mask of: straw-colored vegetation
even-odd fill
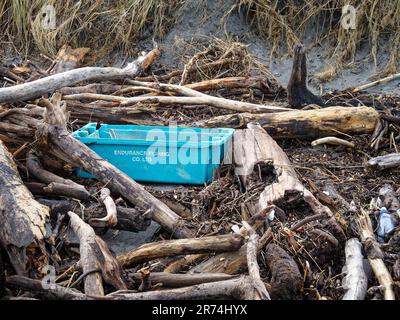
[[[294,43],[298,42],[309,30],[313,36],[313,43],[323,46],[332,59],[317,76],[320,80],[328,80],[336,76],[343,68],[352,63],[356,53],[363,41],[369,45],[371,58],[377,67],[377,73],[381,76],[398,71],[400,54],[400,1],[384,0],[237,0],[237,8],[244,12],[258,34],[262,35],[271,46],[273,54],[290,53]],[[68,43],[73,46],[91,47],[97,57],[106,55],[114,49],[130,54],[136,51],[136,44],[143,35],[159,38],[163,36],[174,23],[184,0],[92,0],[88,1],[64,0],[0,0],[0,41],[10,41],[20,53],[26,54],[35,49],[52,57],[63,44]],[[353,5],[357,11],[356,30],[346,30],[340,26],[342,7],[348,4]],[[57,13],[56,30],[43,30],[43,15],[42,8],[46,5],[53,5]],[[377,55],[380,42],[385,37],[389,46],[389,60],[386,65],[381,65]],[[230,9],[226,17],[234,10]],[[204,54],[210,56],[211,51]],[[243,66],[249,61],[245,59]]]
[[[323,45],[331,56],[333,63],[326,66],[324,70],[315,76],[321,80],[330,80],[347,64],[352,62],[363,40],[369,43],[371,57],[377,67],[379,62],[377,56],[379,41],[384,37],[388,38],[390,56],[387,64],[380,71],[380,75],[392,73],[399,68],[400,48],[400,1],[386,0],[328,0],[324,1],[316,0],[240,0],[239,7],[246,12],[249,19],[259,34],[265,37],[272,44],[272,53],[280,53],[287,47],[290,51],[294,44],[305,35],[308,29],[315,33],[314,43]],[[341,27],[342,8],[346,5],[353,5],[356,9],[356,28],[347,30]]]
[[[181,58],[181,62],[186,65],[186,68],[192,67],[196,69],[195,73],[191,75],[196,81],[234,76],[262,75],[269,79],[274,79],[274,77],[267,67],[249,52],[248,46],[234,39],[224,39],[213,37],[205,37],[200,41],[196,41],[188,42],[181,39],[177,38],[174,45],[178,54]]]
[[[136,42],[145,28],[155,37],[163,36],[176,17],[176,12],[182,0],[95,0],[87,1],[65,0],[0,0],[0,23],[3,36],[2,41],[11,40],[15,45],[17,49],[25,53],[29,50],[36,49],[45,54],[54,55],[59,47],[66,43],[76,46],[84,46],[94,48],[98,56],[104,55],[114,49],[119,49],[126,53],[134,52]],[[54,6],[56,14],[56,28],[52,30],[43,29],[44,9],[48,5]]]

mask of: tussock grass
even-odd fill
[[[324,1],[318,0],[239,0],[239,8],[245,11],[249,20],[259,34],[271,43],[273,54],[282,53],[284,43],[290,54],[294,44],[305,35],[307,24],[314,23],[313,32],[316,32],[314,43],[324,44],[333,62],[315,76],[321,80],[326,81],[335,77],[346,65],[351,64],[359,47],[363,41],[368,41],[370,46],[370,55],[376,66],[378,65],[377,51],[379,46],[379,42],[382,37],[388,37],[390,46],[390,54],[388,63],[378,72],[376,76],[382,76],[395,72],[399,69],[400,47],[400,1],[386,0],[328,0]],[[357,11],[356,30],[347,30],[341,27],[342,7],[348,4],[353,5]]]
[[[134,53],[136,43],[142,32],[146,29],[156,38],[163,36],[174,21],[177,10],[183,0],[95,0],[87,1],[65,0],[0,0],[0,23],[2,36],[10,38],[20,51],[26,53],[31,50],[37,49],[41,52],[50,55],[54,55],[59,47],[67,43],[73,46],[83,46],[92,48],[99,57],[115,49],[118,49],[125,53]],[[56,30],[43,29],[41,10],[46,5],[53,5],[56,10]]]

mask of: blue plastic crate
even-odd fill
[[[96,123],[90,123],[72,134],[75,138],[86,144],[100,156],[137,181],[165,183],[194,184],[202,184],[210,182],[213,177],[213,171],[219,167],[226,154],[230,149],[234,129],[221,128],[211,129],[125,125],[108,125],[104,124],[96,130]],[[79,177],[88,178],[94,178],[88,173],[78,169],[76,173]]]

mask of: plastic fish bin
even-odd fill
[[[231,151],[232,137],[235,129],[223,128],[204,129],[200,128],[191,128],[147,126],[125,125],[102,125],[96,129],[97,123],[90,123],[72,134],[75,138],[87,145],[100,156],[137,181],[179,184],[204,184],[212,181],[214,170],[218,168],[225,157]],[[76,173],[81,178],[95,178],[90,174],[77,168]]]

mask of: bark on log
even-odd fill
[[[269,244],[266,249],[266,260],[272,274],[271,283],[271,288],[269,291],[272,299],[289,300],[296,300],[301,298],[301,290],[303,283],[303,278],[301,275],[297,265],[291,256],[287,252],[277,245],[273,244]]]
[[[374,158],[371,158],[368,162],[368,166],[374,168],[381,170],[389,169],[392,168],[396,168],[400,166],[400,153],[392,153],[383,156],[379,156]]]
[[[343,287],[345,288],[346,292],[342,299],[345,300],[364,300],[367,292],[368,286],[368,279],[365,272],[364,268],[363,257],[361,250],[362,246],[357,238],[352,238],[347,241],[345,249],[346,263],[344,270],[346,275],[343,280]]]
[[[61,107],[61,97],[58,95],[54,95],[53,103],[43,100],[47,110],[45,121],[46,123],[39,131],[39,136],[41,136],[54,155],[65,161],[73,164],[91,173],[100,181],[135,205],[140,210],[146,213],[151,214],[153,219],[173,235],[180,238],[188,238],[192,236],[193,232],[186,228],[182,219],[166,205],[154,197],[144,189],[144,187],[136,182],[114,166],[100,157],[88,147],[70,135],[66,128],[66,120]]]
[[[26,248],[32,245],[43,247],[43,241],[50,232],[48,223],[49,213],[49,209],[35,201],[32,195],[24,185],[20,177],[12,156],[5,147],[2,141],[0,141],[0,244],[5,249],[16,272],[20,275],[25,275],[27,271],[26,268],[27,261]],[[46,256],[45,252],[42,250],[43,254]]]
[[[144,292],[139,293],[135,292],[116,292],[109,295],[107,297],[120,300],[199,300],[222,299],[251,300],[255,300],[259,299],[259,296],[252,285],[251,279],[247,276],[244,276],[234,279],[210,283],[205,283],[197,285],[176,289],[158,291]]]
[[[294,48],[294,53],[292,71],[287,88],[288,96],[288,101],[291,106],[295,108],[300,108],[307,105],[312,104],[316,104],[320,106],[325,105],[322,99],[311,92],[307,87],[307,76],[306,55],[304,49],[302,45],[297,44]]]
[[[142,213],[134,208],[128,208],[117,206],[117,224],[112,228],[114,229],[135,232],[145,231],[151,225],[151,218],[142,214]],[[40,198],[37,201],[49,207],[52,213],[57,213],[66,214],[70,211],[74,211],[81,208],[81,204],[76,201],[70,200],[52,200]],[[104,218],[107,214],[106,209],[97,203],[91,202],[85,205],[84,212],[85,222],[90,223],[91,218]]]
[[[177,288],[190,286],[205,283],[223,281],[235,278],[235,276],[225,274],[221,273],[213,273],[191,274],[176,274],[164,272],[156,272],[150,273],[149,280],[152,285],[157,285],[157,287],[161,286],[163,288]],[[130,275],[134,282],[138,285],[141,285],[142,277],[141,273],[136,273]]]
[[[383,260],[383,253],[379,245],[375,239],[372,224],[370,218],[366,212],[361,208],[357,218],[357,219],[361,241],[363,242],[364,248],[365,251],[373,271],[379,283],[383,287],[384,300],[395,300],[395,294],[393,290],[393,280]]]
[[[122,69],[116,68],[85,67],[64,72],[30,82],[0,89],[0,103],[9,103],[21,101],[31,100],[54,92],[58,89],[74,85],[83,81],[93,81],[122,80],[129,78],[133,78],[140,74],[143,70],[151,64],[159,54],[159,49],[155,49],[146,55],[139,58]]]
[[[126,254],[119,256],[118,260],[123,268],[128,268],[141,263],[163,257],[183,255],[185,254],[222,252],[238,250],[242,245],[243,241],[243,237],[233,234],[228,234],[230,235],[216,236],[193,239],[185,239],[164,241],[146,244]]]
[[[229,127],[238,129],[246,127],[248,123],[257,122],[274,138],[318,138],[326,136],[335,136],[341,133],[352,134],[368,134],[373,132],[380,117],[379,113],[375,109],[368,107],[330,107],[326,108],[313,110],[300,110],[266,114],[259,114],[243,113],[219,116],[206,120],[201,120],[191,124],[196,127]]]

